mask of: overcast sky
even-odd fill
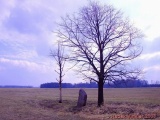
[[[52,49],[54,41],[58,38],[52,32],[56,30],[56,23],[61,19],[59,18],[67,14],[72,14],[78,10],[83,5],[87,4],[87,0],[0,0],[0,85],[25,85],[38,86],[42,83],[51,82],[56,82],[56,74],[54,71],[56,67],[51,57],[49,57],[50,49]],[[159,13],[160,9],[158,0],[100,0],[100,3],[105,4],[111,4],[118,9],[121,9],[124,13],[125,16],[130,18],[134,25],[142,30],[145,35],[145,39],[142,39],[143,51],[142,55],[136,60],[137,65],[141,67],[145,71],[144,78],[150,82],[154,82],[160,80],[160,17]],[[69,71],[64,78],[64,82],[72,82],[70,83],[82,82],[78,77],[74,76],[74,72]]]

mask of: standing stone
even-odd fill
[[[86,92],[82,89],[79,90],[79,95],[77,105],[79,107],[85,106],[87,101],[87,96]]]

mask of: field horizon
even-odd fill
[[[84,88],[87,94],[87,105],[81,108],[76,107],[77,104],[79,88],[68,88],[62,89],[62,103],[58,103],[59,97],[59,89],[55,88],[16,88],[0,88],[0,110],[1,120],[36,120],[34,119],[43,120],[82,120],[106,120],[121,117],[127,119],[126,117],[135,117],[147,118],[152,117],[158,120],[160,119],[160,88],[104,88],[104,106],[101,107],[97,107],[97,100],[98,92],[96,88]],[[136,118],[139,119],[141,118]]]

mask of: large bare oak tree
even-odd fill
[[[143,37],[140,31],[130,23],[128,19],[124,17],[122,11],[116,10],[113,6],[109,5],[102,5],[96,2],[91,2],[86,6],[81,8],[78,13],[71,16],[67,15],[66,17],[62,18],[62,22],[58,31],[58,35],[63,41],[64,45],[68,46],[71,51],[70,56],[70,60],[76,62],[80,65],[79,68],[79,72],[86,78],[98,82],[98,106],[102,106],[104,102],[103,91],[103,86],[105,82],[114,82],[118,80],[124,81],[130,79],[135,79],[139,75],[140,71],[136,69],[132,69],[129,65],[130,61],[140,55],[142,51],[140,47],[137,43],[138,38]]]

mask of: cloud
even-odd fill
[[[10,66],[9,66],[5,65],[5,67],[7,66],[7,69],[0,72],[0,76],[1,80],[0,81],[0,85],[29,85],[39,87],[40,84],[48,82],[54,82],[55,80],[54,74],[49,73],[47,74],[41,73],[34,71],[29,71],[26,69],[13,66],[12,67],[9,63]]]
[[[0,58],[0,79],[1,77],[0,84],[3,85],[33,85],[37,87],[41,84],[43,83],[50,82],[57,82],[55,78],[59,78],[58,74],[54,72],[55,68],[56,70],[58,66],[56,64],[47,62],[47,60],[38,62],[35,62],[23,60],[13,60],[4,58]],[[66,71],[68,70],[67,66],[68,66],[66,63],[65,70],[65,75],[63,78],[64,82],[76,83],[79,82],[80,79],[75,76],[73,71]]]
[[[144,41],[146,40],[141,41],[141,43],[143,47],[143,53],[148,53],[159,52],[160,50],[160,46],[159,48],[160,42],[160,37],[158,37],[156,38],[151,41]]]
[[[24,60],[13,60],[4,58],[0,58],[0,63],[3,64],[11,64],[9,65],[13,66],[26,69],[31,72],[34,71],[41,73],[47,73],[48,71],[52,72],[51,71],[53,72],[54,69],[50,66],[47,64],[41,63],[37,63]]]
[[[151,83],[155,82],[159,80],[160,80],[160,74],[159,76],[160,70],[160,51],[158,46],[159,44],[157,43],[159,43],[158,39],[156,39],[152,41],[146,41],[145,44],[147,45],[144,45],[144,52],[135,60],[133,64],[134,64],[140,67],[145,72],[144,75],[145,79],[149,81]]]
[[[157,59],[159,57],[160,59],[160,51],[158,52],[150,53],[146,54],[142,54],[139,58],[139,59],[147,61],[153,59]]]
[[[144,68],[143,71],[146,73],[144,79],[146,79],[150,82],[148,83],[156,83],[154,82],[160,81],[160,75],[159,77],[160,69],[160,65],[156,66],[153,66]],[[149,78],[149,79],[148,80],[148,78]]]
[[[148,67],[156,66],[160,64],[160,46],[159,48],[160,43],[159,39],[160,39],[159,37],[151,41],[147,41],[143,40],[142,43],[143,51],[141,55],[137,58],[137,64],[138,62],[141,66],[147,68],[145,67],[149,68]],[[159,76],[158,74],[157,76]]]
[[[151,71],[149,70],[156,71],[160,71],[160,65],[156,65],[154,66],[148,67],[143,69],[144,72]]]
[[[33,85],[38,87],[41,84],[45,82],[54,82],[55,80],[54,67],[52,63],[52,65],[46,64],[42,62],[40,63],[23,60],[13,60],[4,58],[0,58],[0,79],[1,77],[0,84],[3,85]]]
[[[50,29],[53,28],[54,24],[47,24],[50,23],[54,23],[54,15],[51,10],[47,9],[47,7],[44,7],[40,4],[35,4],[36,6],[32,6],[34,5],[32,2],[28,2],[33,4],[27,4],[26,0],[25,2],[20,1],[18,6],[14,7],[10,13],[9,17],[6,20],[4,24],[6,28],[14,31],[18,31],[19,33],[26,34],[38,34],[42,32],[46,29]],[[39,5],[41,6],[37,6]]]
[[[56,28],[56,22],[59,21],[60,17],[64,15],[68,12],[78,9],[79,4],[80,0],[75,3],[75,2],[68,0],[61,1],[57,0],[22,0],[24,1],[18,0],[12,0],[8,1],[0,1],[0,47],[0,80],[1,78],[0,84],[21,84],[25,85],[27,83],[34,85],[40,84],[45,82],[45,80],[51,81],[55,81],[55,77],[57,77],[54,72],[55,65],[50,57],[49,59],[50,50],[53,46],[53,41],[57,38],[53,34],[53,32]],[[69,6],[72,5],[72,7]],[[11,79],[14,78],[14,80]]]
[[[13,6],[14,8],[15,2],[15,0],[9,0],[9,2],[4,0],[1,0],[0,3],[0,15],[1,13],[0,19],[1,23],[0,21],[0,25],[2,25],[2,21],[6,19],[10,14],[10,10],[11,10]]]
[[[120,9],[124,12],[125,16],[129,16],[130,20],[134,23],[134,25],[143,31],[146,36],[146,40],[151,41],[159,36],[160,27],[158,25],[160,20],[160,16],[158,15],[160,10],[159,3],[160,5],[160,1],[154,0],[134,0],[122,1],[124,2],[117,0],[109,0],[109,3],[113,4],[116,8]],[[106,0],[107,3],[108,0]]]

